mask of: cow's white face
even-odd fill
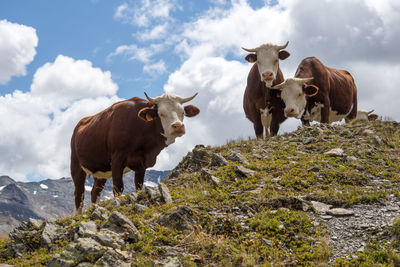
[[[317,87],[312,85],[305,85],[305,83],[310,81],[314,78],[308,78],[304,79],[298,78],[288,78],[282,83],[271,88],[281,90],[281,97],[285,105],[284,113],[286,117],[294,117],[300,119],[304,112],[306,107],[307,102],[306,95],[310,96],[315,95],[318,91]]]
[[[177,101],[173,96],[169,95],[163,95],[163,97],[159,98],[157,103],[158,111],[158,117],[160,118],[161,122],[164,132],[164,136],[168,138],[174,138],[179,137],[185,134],[185,127],[183,121],[185,113],[182,104]]]
[[[166,142],[167,145],[171,144],[175,142],[175,138],[183,136],[185,133],[185,126],[183,120],[185,115],[189,117],[195,116],[199,113],[199,109],[195,106],[192,105],[184,106],[182,104],[191,100],[198,94],[196,93],[195,95],[189,98],[183,98],[176,95],[170,94],[164,94],[160,96],[153,99],[145,95],[150,101],[158,107],[147,108],[140,110],[138,116],[147,121],[152,121],[155,117],[159,117],[162,125],[163,131],[162,135],[167,139]],[[158,113],[155,116],[155,110]]]
[[[265,83],[267,87],[271,87],[273,82],[276,78],[278,73],[279,65],[279,59],[286,59],[290,54],[286,50],[279,51],[285,47],[289,44],[287,42],[284,46],[279,46],[271,44],[264,44],[256,48],[252,49],[248,49],[242,48],[249,52],[255,52],[255,54],[250,54],[246,56],[246,60],[250,62],[256,62],[260,76],[261,81]]]

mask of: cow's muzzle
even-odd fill
[[[181,135],[185,134],[185,127],[183,123],[179,122],[176,122],[171,125],[172,130],[172,134],[181,136]]]

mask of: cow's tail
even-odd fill
[[[71,158],[70,167],[72,179],[74,183],[75,189],[74,194],[75,198],[74,215],[81,214],[83,209],[84,198],[84,194],[85,190],[84,186],[86,178],[86,174],[82,168],[76,153],[75,136],[75,130],[74,132],[71,139]]]

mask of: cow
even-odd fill
[[[284,113],[285,117],[293,117],[302,119],[303,125],[309,125],[310,121],[317,121],[323,123],[329,123],[342,120],[344,117],[346,122],[357,117],[357,88],[353,78],[349,72],[345,70],[338,70],[324,66],[321,61],[314,57],[307,57],[301,61],[297,69],[294,77],[287,80],[271,88],[281,90],[281,97],[285,105]]]
[[[86,175],[93,176],[94,184],[91,193],[91,202],[96,204],[103,189],[107,179],[112,177],[114,197],[122,194],[124,187],[122,178],[123,174],[132,170],[135,172],[135,186],[137,191],[142,188],[146,169],[153,166],[159,153],[167,146],[174,143],[176,138],[185,135],[185,127],[183,123],[184,116],[193,117],[200,113],[199,108],[193,105],[182,105],[193,99],[197,93],[190,97],[186,98],[171,94],[164,94],[155,98],[151,98],[145,93],[147,100],[137,97],[116,103],[95,115],[81,119],[75,127],[71,140],[71,173],[75,188],[75,207],[74,214],[82,214]]]
[[[358,109],[356,119],[358,119],[370,121],[374,121],[378,119],[378,115],[376,114],[370,114],[375,111],[373,110],[367,111],[362,109]]]
[[[284,45],[264,44],[256,48],[251,49],[243,48],[245,51],[250,52],[245,58],[249,63],[254,63],[248,75],[246,88],[244,93],[243,102],[243,106],[246,117],[253,123],[254,130],[257,138],[263,138],[264,127],[266,130],[266,136],[269,136],[269,130],[272,137],[277,134],[281,123],[286,119],[283,113],[284,105],[283,101],[278,96],[277,91],[271,91],[270,87],[285,81],[283,75],[279,67],[279,59],[283,60],[290,56],[289,52],[284,49],[288,46],[288,42]]]

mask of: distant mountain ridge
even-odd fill
[[[10,176],[0,176],[0,236],[5,236],[17,225],[22,221],[26,221],[30,218],[38,219],[53,218],[59,218],[73,213],[74,187],[72,179],[64,177],[56,180],[48,179],[36,182],[20,182],[14,181]],[[165,171],[147,170],[145,178],[145,182],[157,183],[163,180],[170,171]],[[124,194],[130,193],[135,191],[134,182],[134,173],[131,172],[124,175]],[[113,197],[112,188],[112,179],[108,179],[105,188],[101,195],[101,200],[105,200]],[[90,202],[90,191],[93,185],[93,178],[88,178],[85,184],[85,207],[88,207]]]

